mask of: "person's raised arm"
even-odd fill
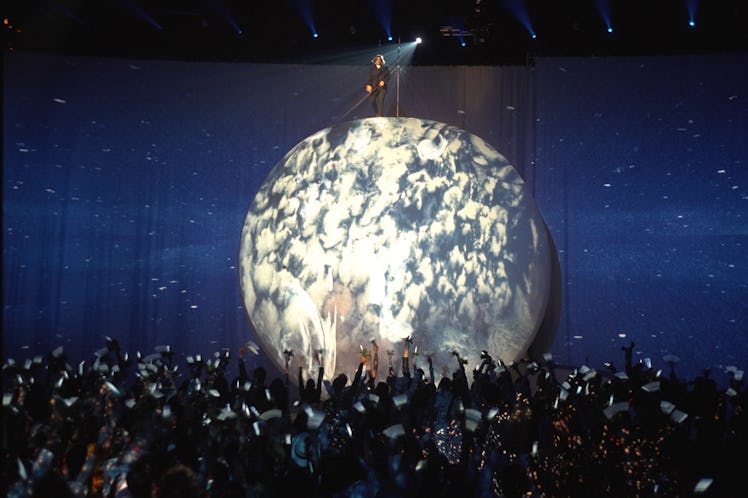
[[[243,350],[240,350],[239,359],[239,377],[242,382],[244,382],[249,379],[249,377],[243,357]],[[198,366],[198,372],[202,369]],[[197,377],[199,376],[199,372],[196,376]]]
[[[360,361],[352,384],[357,390],[358,388],[362,378],[363,373],[363,369],[366,362],[366,360],[364,356],[360,356]]]
[[[315,389],[316,393],[317,399],[320,399],[321,395],[321,390],[323,381],[324,373],[324,369],[322,361],[322,351],[320,350],[317,357],[319,366],[318,369],[318,376]]]
[[[481,353],[480,357],[482,361],[477,371],[482,374],[487,374],[489,371],[493,363],[493,359],[485,349]]]
[[[429,373],[430,381],[431,383],[435,383],[435,377],[433,365],[433,361],[431,355],[432,354],[427,354],[427,359],[429,367]]]
[[[630,374],[632,370],[632,359],[633,351],[635,344],[632,340],[629,346],[622,346],[620,350],[624,351],[625,361],[625,370],[627,374]]]
[[[469,388],[467,379],[467,375],[465,369],[465,364],[467,364],[467,359],[462,358],[457,351],[453,351],[453,355],[455,355],[457,359],[458,363],[458,370],[459,382],[457,386],[461,396],[466,399],[465,395],[469,392]]]
[[[390,377],[394,377],[395,375],[392,358],[394,354],[394,350],[389,350],[387,351],[388,359],[388,376]]]
[[[298,372],[298,386],[299,399],[303,399],[304,384],[303,379],[303,365],[299,365]]]
[[[373,352],[372,364],[371,375],[372,381],[375,381],[377,374],[379,361],[378,356],[379,347],[375,339],[371,339],[372,347],[372,354]]]
[[[418,369],[417,361],[419,355],[418,350],[418,346],[416,345],[413,350],[412,354],[413,362],[412,360],[413,368],[413,374],[414,376]]]
[[[404,340],[404,346],[402,360],[402,372],[404,376],[410,377],[409,364],[410,346],[412,342],[412,336],[410,336]]]
[[[285,366],[284,370],[285,376],[285,382],[287,386],[289,383],[289,367],[290,359],[293,355],[293,351],[286,349],[283,353],[285,357]]]

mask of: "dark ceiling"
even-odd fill
[[[524,64],[539,56],[647,55],[748,52],[748,0],[185,0],[12,0],[5,2],[6,51],[37,52],[152,59],[270,62],[302,62],[325,61],[327,55],[422,37],[424,41],[415,54],[412,64],[431,65],[454,64]],[[379,16],[389,5],[393,42],[388,42]],[[608,32],[599,6],[607,6],[614,32]],[[302,13],[307,12],[320,36],[315,39]],[[696,6],[695,26],[690,28],[688,5]],[[533,39],[521,19],[528,18],[537,37]]]

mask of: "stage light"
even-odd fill
[[[460,41],[460,45],[463,47],[467,46],[466,45],[466,41],[464,39]]]
[[[524,0],[506,0],[503,2],[516,19],[523,25],[530,35],[532,39],[536,39],[537,35],[534,31],[530,17],[527,4]]]
[[[595,6],[605,26],[608,33],[613,33],[612,22],[612,6],[611,4],[612,0],[595,0]]]
[[[686,8],[688,12],[688,16],[689,22],[688,20],[689,27],[694,28],[696,23],[695,22],[696,13],[698,8],[699,0],[686,0]]]
[[[134,15],[140,19],[151,25],[160,31],[163,31],[163,27],[147,12],[136,1],[132,0],[123,0],[121,3],[122,6],[127,9],[130,13]]]
[[[417,44],[421,44],[423,40],[422,39],[421,37],[417,37],[415,40],[416,45]]]
[[[237,22],[232,15],[230,10],[223,0],[218,0],[212,4],[212,6],[218,15],[224,19],[233,29],[235,33],[240,36],[243,35],[243,30],[239,26]]]
[[[394,38],[392,32],[392,21],[393,11],[392,0],[371,0],[362,3],[368,3],[375,17],[378,21],[382,30],[386,35],[387,42],[393,42]],[[308,2],[312,0],[304,0]],[[398,37],[398,44],[400,41]]]
[[[312,2],[307,0],[297,0],[293,2],[296,13],[307,27],[311,33],[313,38],[318,38],[318,33],[315,26]]]

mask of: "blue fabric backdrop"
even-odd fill
[[[62,344],[73,360],[88,358],[107,335],[117,337],[125,350],[149,352],[156,346],[169,343],[181,354],[209,354],[224,348],[235,351],[253,336],[241,300],[237,271],[238,242],[246,210],[268,171],[299,141],[331,124],[372,115],[367,102],[362,102],[365,65],[299,65],[149,61],[10,54],[4,60],[3,221],[3,358],[43,354]],[[451,123],[482,137],[507,157],[531,187],[558,247],[563,275],[562,318],[552,352],[560,363],[600,365],[605,361],[622,359],[621,346],[635,340],[637,358],[651,357],[656,364],[667,353],[680,355],[685,373],[735,364],[742,368],[748,355],[748,229],[748,167],[748,56],[727,56],[587,59],[539,59],[527,66],[487,67],[401,67],[397,93],[391,84],[388,112]]]

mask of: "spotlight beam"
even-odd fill
[[[118,0],[118,3],[129,12],[136,17],[140,19],[154,27],[160,31],[164,29],[153,17],[148,14],[136,0]]]
[[[402,44],[399,38],[396,50],[396,65],[395,69],[396,73],[396,117],[400,117],[400,81],[402,70],[402,66],[403,60],[409,63],[412,59],[417,45],[421,44],[423,40],[421,37],[417,37],[415,41]]]

